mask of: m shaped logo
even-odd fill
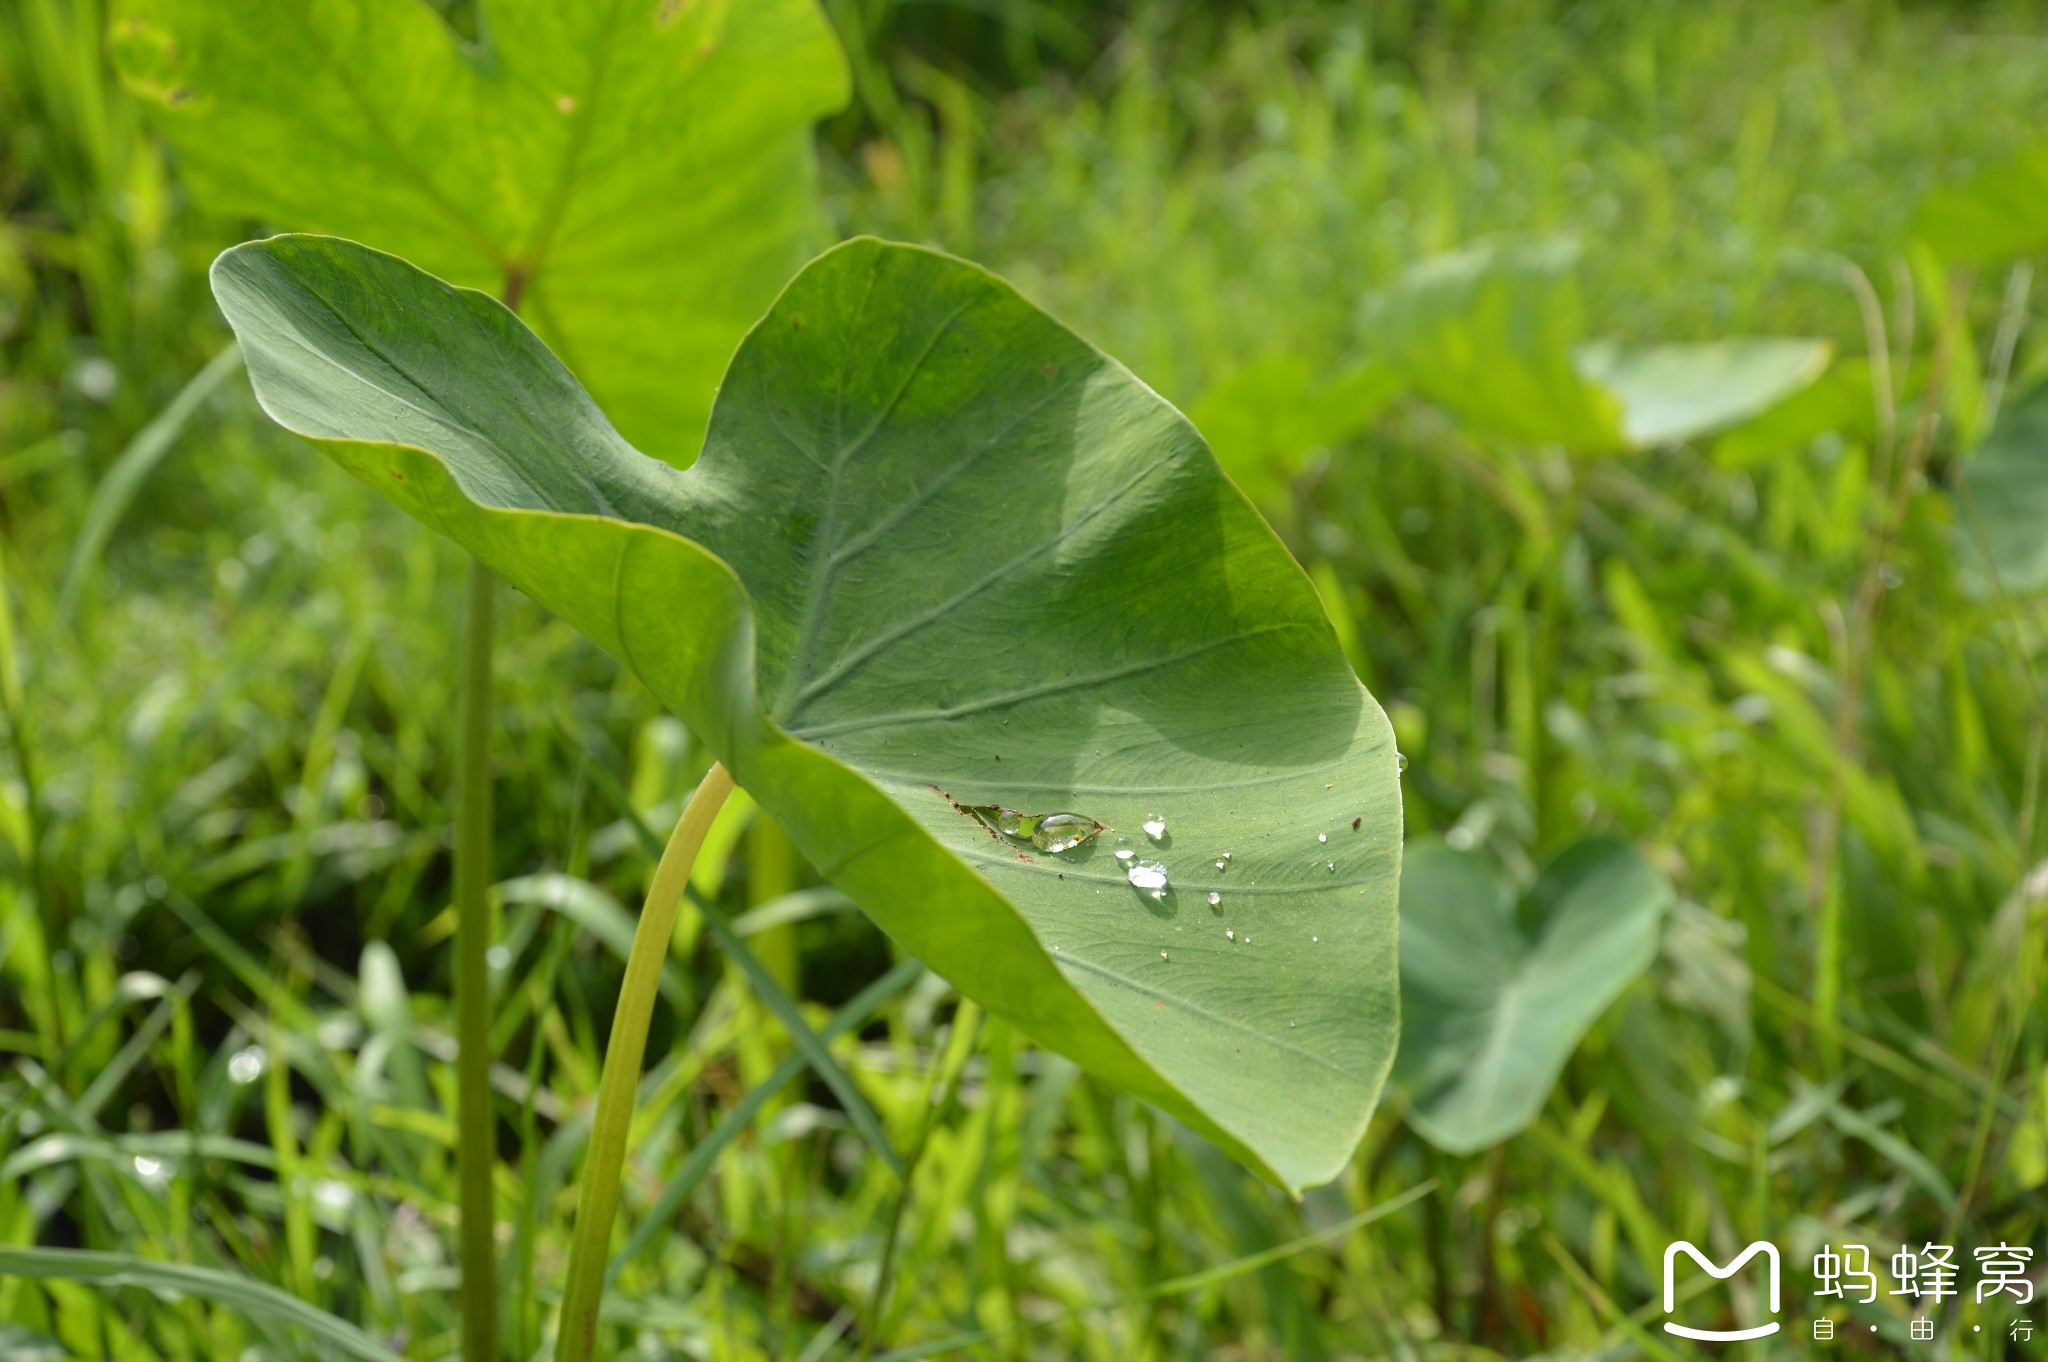
[[[1761,1253],[1767,1260],[1769,1273],[1769,1310],[1774,1315],[1780,1311],[1781,1300],[1779,1251],[1769,1241],[1757,1241],[1750,1244],[1725,1267],[1715,1264],[1690,1242],[1678,1241],[1667,1246],[1663,1261],[1664,1309],[1668,1315],[1676,1309],[1674,1266],[1681,1251],[1714,1278],[1724,1280],[1731,1277]],[[1667,1320],[1663,1327],[1668,1333],[1700,1341],[1721,1342],[1755,1339],[1777,1332],[1781,1326],[1775,1321],[1744,1329],[1728,1330],[1706,1330],[1693,1328]]]

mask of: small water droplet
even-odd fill
[[[1408,769],[1409,761],[1406,755],[1397,750],[1395,757],[1397,774],[1404,773]]]
[[[1207,896],[1207,901],[1211,907],[1220,905],[1221,899],[1220,893],[1212,890]]]
[[[1234,929],[1226,929],[1226,938],[1235,940],[1235,934]]]
[[[1335,869],[1334,862],[1333,860],[1327,862],[1327,867],[1333,874]]]
[[[252,1045],[239,1050],[229,1058],[227,1069],[230,1080],[237,1085],[245,1085],[255,1082],[263,1073],[266,1061],[265,1051],[259,1046]]]
[[[1166,831],[1166,822],[1163,815],[1156,813],[1150,813],[1141,825],[1144,831],[1149,838],[1156,842],[1164,838]]]
[[[1167,950],[1162,950],[1160,953],[1161,958],[1165,959],[1169,958]]]
[[[1113,854],[1118,861],[1129,862],[1135,854],[1128,838],[1119,837],[1116,841]]]
[[[1312,942],[1319,943],[1319,935],[1312,935]]]
[[[1250,943],[1250,939],[1248,935],[1242,938],[1242,944],[1249,945]]]
[[[494,971],[502,971],[508,968],[512,962],[512,953],[506,945],[492,945],[486,952],[487,965]]]
[[[144,1180],[153,1182],[164,1180],[164,1163],[159,1159],[139,1155],[133,1157],[133,1167],[136,1174]]]
[[[1217,859],[1214,863],[1215,868],[1219,871],[1227,869],[1227,861],[1223,859]]]
[[[1317,839],[1319,843],[1327,843],[1328,838],[1326,834],[1319,833]]]
[[[1070,813],[1055,813],[1038,819],[1029,835],[1031,843],[1039,850],[1054,854],[1063,853],[1090,840],[1102,830],[1102,824],[1084,816]]]
[[[1162,894],[1168,883],[1168,872],[1163,864],[1152,860],[1140,859],[1128,864],[1126,871],[1127,879],[1131,885],[1139,889],[1157,891]]]
[[[993,820],[999,831],[1006,836],[1019,836],[1023,828],[1023,816],[1018,810],[1007,808],[999,808],[994,811]]]

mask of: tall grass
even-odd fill
[[[1519,875],[1585,829],[1613,828],[1650,847],[1682,893],[1659,968],[1592,1032],[1534,1129],[1490,1156],[1440,1157],[1383,1111],[1347,1178],[1295,1205],[907,966],[739,795],[711,825],[675,927],[632,1127],[600,1344],[720,1358],[916,1357],[927,1342],[997,1359],[1454,1357],[1689,1348],[1646,1332],[1663,1243],[1777,1237],[1795,1264],[1822,1242],[2040,1242],[2048,1168],[2048,1035],[2041,1024],[2043,608],[1963,581],[1949,483],[2010,330],[2012,391],[2048,372],[2035,296],[1917,266],[1901,243],[1916,194],[2029,136],[2048,102],[2048,51],[2025,9],[1523,3],[1494,6],[1007,7],[834,6],[861,67],[861,106],[825,130],[831,210],[841,227],[933,239],[1008,274],[1182,405],[1273,427],[1250,373],[1279,356],[1314,391],[1371,350],[1357,301],[1413,259],[1495,230],[1582,232],[1597,330],[1641,338],[1777,331],[1833,337],[1851,396],[1824,430],[1773,429],[1591,468],[1568,515],[1551,452],[1493,445],[1412,401],[1353,436],[1270,452],[1293,471],[1267,502],[1401,734],[1410,829],[1487,848]],[[87,1357],[284,1357],[337,1347],[252,1284],[270,1284],[411,1358],[452,1355],[458,1330],[451,884],[454,683],[444,622],[459,616],[464,564],[257,418],[236,383],[205,396],[110,535],[69,619],[56,609],[64,575],[120,453],[220,350],[202,266],[250,225],[203,219],[104,71],[95,4],[9,0],[1,34],[0,696],[0,1259],[0,1341]],[[573,1186],[651,854],[709,760],[615,665],[525,600],[504,598],[497,625],[497,939],[490,951],[503,1339],[523,1359],[548,1346],[572,1242]],[[709,928],[715,911],[801,1009],[912,1167],[899,1182]],[[33,1276],[26,1245],[180,1264],[101,1260],[97,1282]],[[1554,595],[1555,659],[1541,665],[1533,599]],[[1883,358],[1897,380],[1889,409],[1854,384]],[[1857,1320],[1902,1337],[1903,1307],[1886,1299]],[[1951,1355],[1993,1355],[1964,1325]]]

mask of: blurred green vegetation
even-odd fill
[[[1972,525],[1956,474],[2002,402],[2048,372],[2024,273],[1948,271],[1908,241],[1919,197],[2015,151],[2048,112],[2048,37],[2033,6],[1770,3],[1000,6],[849,0],[830,6],[854,61],[858,102],[820,132],[833,227],[936,242],[1001,271],[1202,421],[1316,582],[1355,664],[1401,733],[1410,835],[1485,850],[1522,886],[1556,849],[1592,831],[1635,840],[1678,886],[1657,965],[1594,1028],[1528,1132],[1469,1159],[1436,1154],[1386,1104],[1349,1176],[1296,1205],[923,978],[836,1046],[902,1148],[931,1128],[900,1223],[895,1309],[865,1314],[898,1190],[808,1074],[783,1089],[681,1205],[642,1221],[690,1151],[791,1053],[787,1039],[687,913],[654,1039],[623,1219],[641,1234],[611,1302],[614,1347],[706,1357],[823,1359],[1037,1321],[967,1356],[1277,1358],[1690,1355],[1654,1327],[1660,1251],[1675,1236],[1722,1250],[1773,1236],[1797,1271],[1821,1242],[2041,1243],[2048,1178],[2048,1034],[2037,995],[2048,885],[2040,814],[2048,612],[1958,567]],[[238,379],[207,390],[96,556],[76,552],[119,462],[226,343],[204,267],[258,225],[204,217],[107,69],[94,0],[0,0],[0,700],[0,1240],[170,1257],[277,1284],[416,1358],[452,1352],[455,1307],[447,890],[458,557],[258,416]],[[507,1340],[531,1354],[561,1274],[579,1125],[619,977],[618,928],[650,865],[621,804],[668,818],[707,760],[613,662],[525,602],[502,625],[497,779]],[[1578,235],[1590,333],[1648,342],[1776,333],[1832,340],[1839,360],[1809,393],[1718,440],[1588,463],[1465,428],[1431,404],[1375,391],[1363,299],[1417,260],[1502,232]],[[891,948],[736,799],[694,887],[740,919],[819,1024],[891,966]],[[37,1357],[293,1357],[302,1337],[202,1301],[0,1277],[0,1349]],[[1433,1192],[1376,1223],[1282,1257],[1248,1259],[1434,1180]],[[1848,1356],[1904,1347],[1905,1304],[1882,1297],[1837,1346]],[[2002,1335],[1959,1306],[1941,1316],[1952,1356],[1995,1356]]]

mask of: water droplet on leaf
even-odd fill
[[[1029,835],[1032,844],[1039,850],[1055,854],[1065,852],[1090,840],[1102,830],[1103,825],[1087,817],[1070,813],[1056,813],[1039,818]]]
[[[1212,891],[1207,895],[1207,901],[1212,907],[1220,905],[1221,899],[1220,893]]]
[[[1132,886],[1143,890],[1163,891],[1168,883],[1168,871],[1162,863],[1146,859],[1140,859],[1131,863],[1126,870],[1127,879]]]
[[[1123,863],[1131,860],[1135,853],[1128,839],[1120,837],[1116,840],[1114,851],[1115,858]]]
[[[1142,827],[1147,836],[1156,842],[1162,840],[1166,831],[1166,823],[1163,815],[1156,813],[1151,813],[1143,822]]]

